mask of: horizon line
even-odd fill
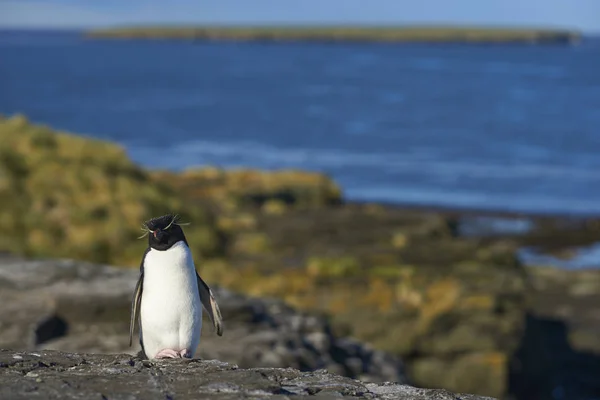
[[[570,26],[558,25],[495,24],[467,23],[456,23],[442,22],[436,23],[428,22],[379,24],[366,22],[290,22],[235,22],[180,23],[174,22],[141,22],[89,25],[73,25],[69,26],[14,24],[0,25],[0,30],[68,30],[97,30],[101,29],[161,27],[174,28],[196,28],[209,27],[213,28],[226,27],[235,28],[239,27],[246,28],[311,28],[315,27],[330,28],[336,27],[387,28],[452,28],[518,30],[543,30],[566,31],[583,34],[600,34],[600,30],[588,30]]]

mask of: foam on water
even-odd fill
[[[287,167],[309,168],[319,170],[348,167],[376,168],[390,172],[415,173],[422,172],[443,177],[452,176],[461,176],[492,179],[555,179],[565,178],[591,184],[600,184],[600,175],[597,171],[571,166],[538,163],[506,164],[488,161],[477,166],[477,161],[441,160],[439,155],[426,148],[405,149],[403,153],[381,153],[355,152],[336,149],[320,149],[300,148],[286,149],[249,141],[244,141],[229,143],[198,140],[174,145],[170,151],[171,157],[162,158],[169,168],[180,168],[195,164],[211,164],[218,158],[229,157],[248,162],[248,166],[272,163]],[[359,122],[354,124],[353,129],[365,129]],[[225,158],[221,164],[227,165],[229,160]],[[154,149],[146,149],[146,154]]]
[[[567,259],[563,259],[549,255],[543,254],[532,248],[521,248],[518,253],[519,257],[526,265],[551,266],[569,269],[600,268],[600,243],[597,243],[590,246],[579,248],[575,250],[573,255]]]

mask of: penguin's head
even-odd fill
[[[183,241],[187,246],[187,241],[179,223],[179,216],[174,214],[168,214],[166,215],[154,218],[147,221],[143,224],[143,228],[148,236],[149,246],[154,249],[162,251],[167,250],[178,242]]]

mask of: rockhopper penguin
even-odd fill
[[[131,345],[135,324],[139,322],[139,338],[143,353],[150,359],[167,358],[193,358],[200,341],[202,322],[202,307],[205,308],[219,336],[223,334],[222,319],[218,305],[210,289],[197,273],[189,246],[180,224],[178,215],[169,214],[144,222],[143,229],[148,236],[148,246],[142,258],[139,277],[132,300],[130,326],[130,347]]]

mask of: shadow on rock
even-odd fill
[[[581,352],[573,349],[569,342],[567,326],[564,322],[556,319],[538,317],[529,313],[526,318],[525,332],[519,347],[511,363],[511,369],[509,377],[509,389],[513,398],[526,400],[590,400],[600,398],[600,355],[589,352]]]
[[[52,315],[39,323],[35,330],[35,346],[39,345],[49,341],[55,339],[68,335],[68,323],[64,319],[57,315]]]

